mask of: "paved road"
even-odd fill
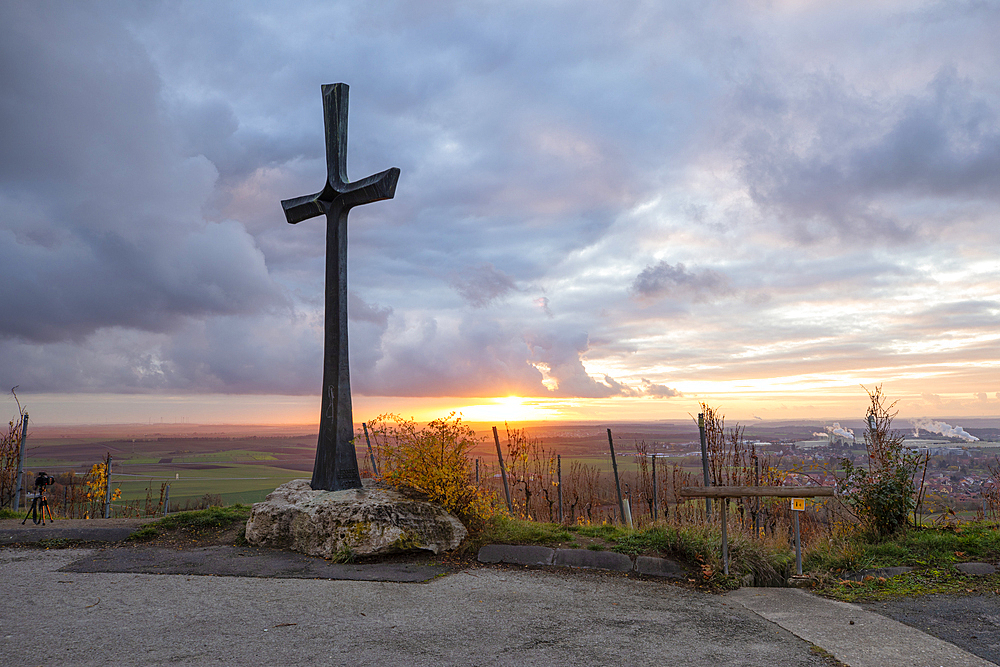
[[[887,617],[867,610],[858,605],[839,602],[819,597],[798,589],[788,588],[743,588],[725,595],[725,599],[738,603],[787,629],[797,636],[824,648],[838,659],[852,667],[990,667],[992,663],[957,646]]]
[[[866,609],[888,617],[946,641],[956,644],[991,662],[1000,664],[1000,598],[995,594],[962,596],[933,595],[860,605]]]
[[[351,665],[362,664],[443,665],[588,665],[661,664],[684,666],[755,665],[820,666],[825,662],[810,653],[811,645],[735,603],[656,581],[643,581],[618,575],[540,570],[476,568],[418,583],[67,572],[60,569],[93,553],[92,549],[37,550],[0,548],[0,654],[4,665],[150,665],[171,664],[226,665],[240,664]]]

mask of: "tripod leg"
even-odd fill
[[[51,509],[46,499],[44,502],[44,508],[48,515],[50,522],[54,522],[54,519],[52,514]],[[43,516],[43,526],[44,524],[44,514]]]

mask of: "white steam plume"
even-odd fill
[[[970,442],[979,440],[979,438],[968,433],[960,426],[952,426],[944,422],[936,421],[928,419],[919,419],[913,421],[914,432],[917,437],[921,429],[928,432],[939,434],[946,437],[952,437],[961,439]]]
[[[831,441],[833,436],[837,436],[854,441],[855,437],[853,430],[842,428],[838,421],[831,426],[825,427],[827,432],[831,434]]]

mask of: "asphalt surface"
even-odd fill
[[[761,617],[719,597],[620,574],[501,567],[473,568],[421,583],[144,574],[66,571],[74,562],[93,557],[94,550],[65,549],[49,550],[4,548],[0,550],[0,586],[5,604],[0,607],[0,653],[4,665],[274,665],[346,665],[369,664],[430,665],[602,665],[663,664],[683,666],[756,665],[820,666],[827,663],[809,651],[811,645]]]
[[[829,663],[809,650],[813,643],[852,667],[871,665],[939,665],[979,667],[1000,662],[1000,618],[996,596],[970,597],[932,596],[859,606],[830,601],[795,589],[743,589],[720,597],[632,575],[556,567],[538,569],[513,566],[459,568],[424,558],[345,565],[279,550],[253,547],[209,546],[182,549],[89,542],[84,548],[48,549],[71,540],[117,540],[143,523],[140,519],[22,527],[11,521],[0,521],[0,592],[9,603],[0,607],[0,661],[3,665],[90,664],[353,664],[361,662],[446,665],[629,664],[654,660],[671,665],[823,665]],[[34,548],[2,546],[34,541]]]
[[[115,542],[126,539],[130,534],[145,524],[156,521],[156,518],[137,519],[120,519],[83,520],[79,519],[62,519],[35,525],[30,518],[25,522],[16,519],[0,520],[0,546],[20,543],[29,544],[49,540],[72,540],[88,542]]]
[[[986,660],[1000,664],[1000,600],[997,595],[950,596],[946,595],[929,595],[915,598],[904,598],[887,602],[865,604],[859,605],[864,609],[877,613],[941,639],[960,646]]]
[[[360,564],[342,564],[291,552],[253,547],[210,546],[183,550],[154,547],[116,548],[96,550],[64,567],[61,571],[83,573],[181,574],[186,575],[348,580],[369,581],[422,582],[452,572],[451,568],[438,564],[427,564],[399,559],[390,561]]]
[[[857,605],[826,599],[796,588],[743,588],[725,595],[726,599],[740,604],[807,641],[820,646],[851,667],[917,667],[936,666],[959,667],[989,667],[992,663],[947,641],[942,640],[885,616],[871,612]]]

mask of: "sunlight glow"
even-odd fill
[[[561,411],[545,405],[540,401],[536,401],[515,396],[492,399],[492,404],[483,404],[463,406],[455,409],[465,421],[480,422],[502,422],[506,421],[515,422],[559,419],[562,415]]]

